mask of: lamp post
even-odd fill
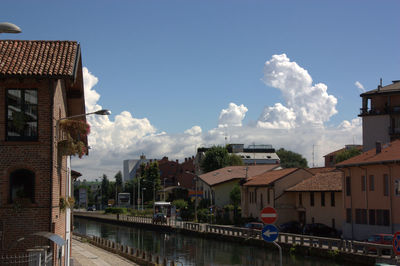
[[[7,22],[4,22],[0,23],[0,33],[20,33],[22,32],[20,28],[14,24]]]

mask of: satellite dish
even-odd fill
[[[20,28],[14,24],[7,22],[1,22],[0,25],[0,33],[20,33],[22,32]]]

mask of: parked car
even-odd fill
[[[284,223],[278,226],[279,232],[290,233],[297,234],[301,234],[303,230],[301,224],[297,221],[289,221],[291,222]]]
[[[381,244],[388,245],[392,245],[393,237],[395,237],[391,234],[376,234],[369,236],[367,240],[368,243]],[[391,251],[388,249],[384,249],[386,250],[382,250],[382,253],[386,254],[390,254]],[[376,249],[371,247],[367,250],[370,252],[376,253]]]
[[[155,214],[154,215],[152,221],[152,222],[157,224],[158,223],[165,223],[167,222],[167,218],[165,214],[163,213],[157,213]]]
[[[87,210],[88,211],[96,211],[96,210],[95,206],[90,206],[92,207],[88,207]]]
[[[339,238],[340,237],[340,233],[334,228],[333,228],[321,223],[314,223],[312,224],[307,224],[303,229],[303,234],[312,235],[314,236],[327,237]]]
[[[262,223],[255,222],[251,222],[246,224],[245,225],[244,227],[249,229],[258,230],[262,230],[264,226]]]

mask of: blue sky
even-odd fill
[[[194,155],[195,147],[200,145],[223,144],[220,134],[227,136],[230,141],[248,144],[268,143],[277,148],[284,147],[300,152],[310,161],[312,144],[321,146],[316,162],[321,165],[321,158],[328,149],[339,148],[352,140],[361,143],[360,125],[350,121],[356,118],[361,106],[360,89],[354,84],[358,81],[367,90],[375,89],[382,77],[384,86],[399,78],[400,55],[399,19],[400,1],[150,1],[2,1],[2,20],[16,24],[23,30],[22,34],[2,34],[1,39],[75,40],[81,43],[83,65],[88,69],[88,78],[98,82],[90,89],[98,94],[93,108],[101,106],[112,110],[113,114],[107,122],[93,117],[92,159],[74,160],[74,164],[90,178],[108,170],[109,176],[122,167],[122,159],[135,157],[143,152],[153,159],[168,155],[171,159]],[[273,62],[273,55],[287,55],[276,60],[292,64],[288,76],[306,72],[312,79],[312,86],[298,86],[304,91],[319,83],[326,85],[327,96],[319,89],[322,98],[332,96],[337,100],[311,107],[308,114],[321,112],[317,108],[331,108],[316,123],[335,137],[321,142],[320,131],[304,133],[310,126],[297,114],[310,95],[317,95],[311,101],[318,101],[319,94],[303,92],[304,99],[293,103],[289,99],[294,92],[285,87],[276,87],[270,76],[279,66]],[[271,130],[286,130],[290,138],[276,140]],[[351,123],[352,133],[344,133],[338,129],[345,119]],[[301,146],[292,138],[301,132],[310,136]],[[189,138],[184,132],[196,126],[196,138]],[[86,170],[100,161],[109,168]],[[277,102],[288,108],[278,111],[265,108],[274,106]],[[247,138],[241,138],[257,126],[260,132]],[[127,118],[119,124],[117,116],[129,113],[133,118]],[[100,148],[108,151],[101,154],[95,144],[104,143],[109,144]],[[290,120],[284,125],[271,124],[275,121]],[[158,144],[169,143],[163,149],[153,149]],[[264,65],[268,60],[275,68],[265,69]],[[118,134],[118,128],[131,134]],[[221,118],[224,108],[229,115]],[[260,128],[266,129],[265,138]]]

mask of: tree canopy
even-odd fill
[[[205,156],[200,164],[202,169],[205,173],[208,172],[222,168],[227,166],[236,165],[243,165],[243,163],[240,157],[234,154],[229,154],[227,149],[225,148],[227,147],[218,146],[214,146],[212,147],[206,151]]]
[[[337,153],[335,159],[335,163],[338,163],[346,160],[350,158],[358,155],[362,153],[363,152],[359,149],[355,148],[349,148],[351,149],[346,149],[342,151]]]
[[[233,206],[239,206],[241,202],[241,195],[240,186],[237,184],[236,184],[230,193],[230,200]]]
[[[283,149],[285,148],[281,148],[275,152],[279,156],[280,160],[280,164],[282,168],[306,168],[308,167],[307,162],[308,161],[299,154],[288,150]]]

